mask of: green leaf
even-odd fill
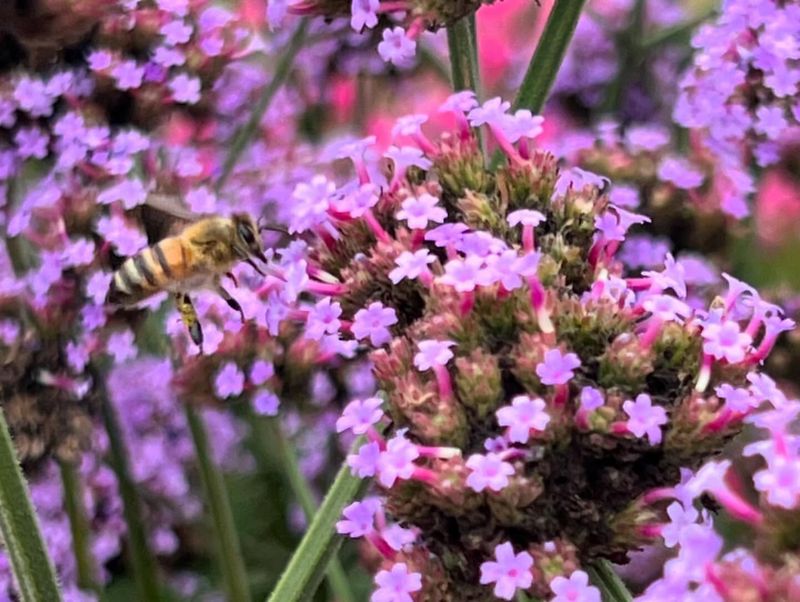
[[[222,474],[212,460],[206,429],[201,417],[189,404],[185,404],[185,411],[192,436],[201,476],[210,513],[212,518],[216,544],[218,548],[219,562],[227,594],[226,599],[230,602],[249,602],[250,598],[248,578],[240,547],[230,503]]]
[[[361,495],[369,482],[352,475],[348,466],[343,464],[319,509],[275,588],[269,598],[268,602],[305,602],[313,597],[326,571],[328,564],[337,552],[342,542],[342,536],[335,532],[335,524],[340,519],[343,508]],[[362,437],[352,446],[354,454],[363,442]]]
[[[295,31],[277,64],[273,77],[254,106],[248,120],[235,134],[228,154],[223,165],[220,177],[216,183],[216,190],[220,191],[231,174],[236,163],[250,140],[260,130],[260,123],[273,98],[288,78],[295,58],[303,46],[305,41],[309,21],[303,20]]]
[[[515,108],[528,109],[534,113],[541,113],[574,32],[585,0],[556,0],[556,1],[535,51],[515,100]]]
[[[47,553],[25,480],[18,462],[4,415],[0,410],[0,528],[18,586],[21,600],[25,602],[56,602],[62,599],[53,565]]]
[[[587,571],[590,577],[591,582],[601,591],[602,597],[604,602],[632,602],[633,598],[631,594],[622,581],[613,569],[607,560],[601,559],[590,566]]]

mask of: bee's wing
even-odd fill
[[[140,208],[140,215],[149,243],[153,244],[166,237],[176,233],[189,223],[196,221],[205,216],[192,212],[177,195],[157,194],[149,194],[146,201]]]

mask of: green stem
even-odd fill
[[[250,140],[260,128],[260,122],[275,95],[286,81],[290,73],[294,60],[304,43],[308,26],[308,20],[303,20],[294,33],[278,62],[272,79],[256,103],[247,122],[235,133],[230,149],[223,165],[221,174],[216,184],[216,190],[220,191],[231,174],[234,166]]]
[[[474,14],[457,21],[447,29],[447,36],[451,69],[451,79],[454,91],[471,90],[479,96],[479,80],[476,27]]]
[[[91,551],[90,538],[90,527],[84,506],[82,482],[76,465],[71,462],[59,461],[59,465],[66,509],[69,520],[77,571],[77,579],[78,585],[81,589],[99,593],[100,588],[96,578],[96,565]]]
[[[129,457],[123,438],[117,413],[107,395],[102,390],[102,415],[109,441],[112,465],[116,475],[123,504],[123,511],[127,529],[127,545],[133,566],[133,573],[139,593],[139,599],[151,602],[157,602],[163,598],[158,579],[155,559],[148,545],[146,532],[142,518],[142,510],[138,492],[131,476]],[[102,384],[102,374],[94,374],[94,381]]]
[[[343,464],[319,509],[275,588],[269,598],[268,602],[298,602],[310,600],[314,595],[330,561],[335,555],[342,542],[342,536],[336,533],[335,524],[340,518],[343,509],[363,492],[368,482],[352,475],[348,466]],[[360,438],[353,446],[353,454],[364,441]]]
[[[670,27],[664,28],[650,35],[643,38],[641,42],[641,48],[648,51],[655,50],[667,45],[688,42],[691,35],[699,25],[712,17],[716,13],[716,9],[713,8],[702,13],[683,22]]]
[[[593,584],[600,589],[604,602],[632,602],[633,597],[607,560],[602,559],[592,564],[588,569],[588,573]]]
[[[269,459],[262,463],[267,468],[277,464],[287,481],[295,497],[300,505],[309,524],[311,523],[317,510],[317,504],[310,487],[300,469],[296,454],[287,440],[280,426],[278,419],[259,416],[249,410],[248,417],[256,439],[256,447],[258,455]],[[326,577],[333,592],[337,602],[352,602],[356,599],[344,570],[338,558],[334,556],[330,561]],[[271,442],[272,450],[266,448],[267,442]]]
[[[515,100],[515,108],[524,108],[539,114],[543,108],[576,27],[579,16],[586,0],[557,0],[544,29]]]
[[[189,404],[185,404],[185,411],[192,436],[202,479],[218,545],[219,561],[227,593],[226,600],[233,602],[248,602],[250,598],[247,574],[236,531],[232,512],[222,473],[216,466],[212,459],[206,429],[201,417]]]
[[[642,67],[645,58],[645,54],[641,46],[644,27],[645,13],[645,0],[635,0],[626,29],[616,37],[615,42],[619,59],[617,73],[606,89],[604,98],[601,107],[601,112],[612,113],[617,112],[621,107],[627,89],[630,85],[631,80]]]
[[[0,527],[7,552],[10,558],[22,602],[56,602],[62,599],[52,561],[48,555],[30,497],[27,484],[23,475],[14,449],[4,413],[0,410]]]

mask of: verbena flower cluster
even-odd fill
[[[592,130],[571,133],[553,141],[549,146],[569,159],[570,163],[606,177],[611,184],[609,194],[612,202],[628,209],[638,211],[650,217],[649,233],[669,239],[672,246],[669,250],[676,252],[688,249],[712,257],[719,257],[730,237],[728,232],[738,224],[728,213],[742,218],[748,211],[747,206],[722,206],[729,201],[727,180],[719,178],[710,158],[702,152],[692,149],[679,152],[668,128],[657,123],[634,125],[623,128],[611,121],[605,121]]]
[[[213,463],[226,472],[260,470],[255,479],[276,477],[266,428],[281,428],[300,469],[313,493],[334,474],[338,443],[366,440],[346,461],[354,475],[375,481],[367,497],[346,507],[338,532],[361,541],[361,560],[374,571],[373,602],[511,599],[600,602],[601,592],[589,576],[600,559],[624,564],[636,549],[667,546],[662,578],[643,582],[642,601],[765,602],[800,600],[798,404],[759,370],[778,343],[768,373],[796,379],[797,332],[773,299],[787,299],[790,318],[799,314],[791,290],[765,295],[725,272],[740,268],[728,252],[748,226],[748,195],[758,192],[758,228],[768,206],[791,239],[800,102],[800,11],[793,0],[726,0],[717,19],[696,32],[694,58],[677,89],[677,73],[687,64],[694,6],[672,0],[587,2],[547,107],[547,121],[496,97],[482,103],[470,91],[451,95],[444,29],[477,12],[482,95],[515,94],[553,3],[426,0],[279,0],[220,3],[203,0],[40,0],[0,6],[0,300],[0,402],[29,482],[44,536],[68,601],[95,600],[95,593],[81,590],[60,469],[75,469],[91,533],[88,544],[97,583],[131,576],[121,554],[128,535],[108,438],[98,413],[104,399],[118,415],[148,541],[174,593],[188,598],[215,597],[215,585],[199,575],[211,547],[196,537],[204,504],[185,404],[191,404],[209,431]],[[213,294],[191,293],[206,337],[202,356],[164,293],[126,311],[109,310],[104,301],[113,269],[149,244],[139,217],[152,193],[175,195],[197,214],[241,211],[289,226],[291,238],[269,234],[267,276],[237,265],[231,279],[246,321]],[[293,490],[270,489],[270,537],[243,536],[247,562],[266,540],[281,551],[307,524]],[[0,555],[0,600],[19,597],[8,556]],[[739,451],[726,444],[745,426],[760,437]],[[268,588],[278,563],[269,562],[249,586]],[[716,515],[719,506],[742,526]]]
[[[800,125],[800,6],[795,2],[778,2],[771,0],[725,0],[720,15],[715,22],[701,26],[693,40],[696,51],[692,67],[681,81],[681,93],[674,110],[674,119],[684,126],[703,131],[704,143],[713,155],[721,178],[729,179],[728,201],[722,205],[740,206],[755,189],[755,183],[747,167],[752,163],[762,167],[771,165],[779,161],[781,141],[792,127]]]
[[[768,376],[752,374],[746,392],[766,407],[744,419],[759,431],[761,437],[743,447],[743,455],[754,460],[752,479],[744,480],[729,459],[708,462],[693,475],[687,473],[679,485],[650,493],[647,501],[666,505],[667,521],[655,527],[669,548],[677,548],[677,555],[665,563],[663,577],[653,583],[639,599],[643,602],[659,602],[667,599],[710,602],[732,602],[742,600],[795,600],[800,594],[797,530],[800,518],[800,447],[797,433],[790,428],[800,414],[800,402],[786,397]],[[713,527],[713,517],[697,503],[703,493],[712,496],[727,512],[729,516],[745,525],[749,539],[731,548]]]
[[[352,353],[357,341],[369,348],[382,397],[355,399],[337,422],[337,429],[367,435],[369,442],[347,460],[356,475],[376,478],[382,495],[347,507],[339,531],[370,540],[385,559],[385,569],[377,574],[374,600],[399,599],[400,592],[426,599],[484,599],[493,586],[495,596],[510,600],[518,589],[558,599],[560,589],[591,590],[581,567],[600,557],[624,562],[627,552],[653,539],[654,533],[641,525],[658,520],[660,510],[647,502],[647,492],[678,483],[682,466],[693,468],[721,448],[759,403],[745,385],[780,333],[791,326],[779,309],[761,300],[752,288],[730,277],[726,295],[701,311],[687,305],[684,272],[669,256],[662,268],[624,279],[616,255],[630,228],[648,220],[611,202],[587,171],[559,172],[551,154],[533,149],[530,142],[541,132],[541,119],[524,110],[514,113],[498,98],[479,105],[471,93],[457,93],[444,104],[459,126],[434,142],[423,133],[424,115],[403,117],[395,128],[396,142],[382,156],[392,165],[386,172],[368,156],[369,140],[337,147],[331,156],[351,159],[357,176],[338,185],[321,174],[294,190],[291,231],[316,235],[307,249],[296,243],[275,267],[286,284],[269,295],[269,314],[291,319],[300,293],[322,295],[305,312],[305,337],[319,341],[336,353]],[[486,170],[474,128],[483,126],[504,154],[508,165],[495,172]],[[390,419],[393,427],[385,436],[378,427]]]
[[[414,64],[419,36],[426,30],[435,30],[453,23],[475,11],[488,0],[278,0],[269,0],[267,9],[269,22],[274,27],[280,27],[289,15],[303,15],[322,16],[328,19],[349,18],[351,28],[357,33],[363,33],[375,29],[380,32],[380,41],[377,45],[377,51],[384,61],[402,69]]]

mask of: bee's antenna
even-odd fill
[[[272,224],[268,224],[261,221],[264,218],[260,218],[258,223],[258,227],[259,231],[273,231],[281,233],[285,235],[290,235],[289,231],[286,228]]]

